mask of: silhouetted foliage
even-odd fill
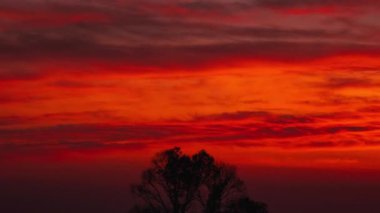
[[[248,197],[241,197],[241,198],[230,203],[227,208],[227,212],[230,213],[267,213],[267,208],[266,204],[259,202],[254,201],[252,200]]]
[[[250,200],[246,195],[243,181],[237,177],[235,167],[226,164],[216,162],[213,157],[203,150],[191,156],[186,155],[181,152],[180,148],[176,147],[157,154],[152,161],[152,166],[143,172],[142,177],[142,183],[132,186],[132,191],[142,202],[131,209],[131,213],[180,213],[193,212],[216,213],[231,213],[238,212],[267,213],[265,204],[260,203]]]

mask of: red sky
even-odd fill
[[[20,172],[26,162],[36,167],[42,162],[54,167],[58,161],[66,165],[115,160],[145,163],[155,151],[179,145],[189,152],[204,148],[222,160],[241,166],[323,169],[358,171],[380,169],[380,124],[379,120],[380,112],[380,2],[376,0],[353,1],[289,0],[218,0],[200,1],[118,0],[102,1],[57,0],[51,1],[29,0],[1,0],[0,8],[0,167]]]

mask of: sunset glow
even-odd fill
[[[133,162],[143,167],[154,153],[162,149],[178,146],[191,153],[204,148],[220,159],[243,168],[243,174],[251,175],[246,167],[302,169],[320,169],[343,170],[358,174],[364,171],[378,172],[380,168],[380,21],[380,0],[348,1],[341,4],[336,1],[309,0],[301,1],[279,0],[196,1],[120,0],[102,1],[58,0],[50,1],[28,0],[1,0],[0,8],[0,169],[5,170],[4,179],[19,177],[25,167],[34,168],[35,173],[44,174],[41,164],[50,168],[67,167],[92,168],[96,162],[103,165]]]

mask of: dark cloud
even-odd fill
[[[49,97],[40,95],[32,94],[23,94],[17,95],[17,98],[15,95],[5,94],[1,94],[0,92],[0,105],[4,104],[19,103],[29,103],[33,102],[46,100],[50,99]]]
[[[372,124],[355,125],[335,124],[325,125],[323,121],[336,121],[355,118],[350,113],[303,115],[275,114],[263,111],[242,111],[233,113],[226,113],[195,117],[192,121],[182,122],[178,121],[171,124],[163,124],[147,125],[143,124],[125,125],[85,124],[61,125],[47,127],[19,129],[21,128],[4,129],[0,130],[0,142],[4,144],[38,144],[42,141],[53,146],[60,146],[64,144],[70,147],[101,146],[121,146],[125,143],[152,143],[158,140],[162,143],[192,142],[211,143],[227,143],[231,145],[238,144],[252,143],[256,146],[297,147],[313,146],[301,138],[313,136],[317,137],[327,135],[335,135],[339,140],[340,134],[353,133],[363,134],[367,132],[377,130],[379,125]],[[47,114],[40,118],[29,118],[13,116],[0,118],[1,122],[4,127],[23,124],[32,120],[37,121],[42,119],[63,121],[71,117],[82,117],[111,118],[106,112],[94,112],[74,114]],[[300,138],[303,140],[286,143],[278,142],[293,138]],[[335,146],[348,146],[349,144],[341,142]]]
[[[205,116],[195,116],[193,121],[238,121],[247,120],[261,122],[259,121],[274,124],[284,124],[307,123],[313,123],[315,120],[315,118],[318,118],[322,115],[300,115],[280,114],[276,114],[265,111],[238,111],[236,112],[225,113],[217,114],[213,114]],[[328,116],[330,115],[325,115]]]
[[[271,123],[281,124],[285,124],[302,123],[311,123],[315,122],[315,117],[311,116],[300,116],[288,115],[284,114],[286,115],[277,115],[267,118],[267,121]]]
[[[339,139],[335,141],[313,141],[296,144],[289,144],[289,148],[325,148],[344,147],[350,147],[363,145],[361,141],[347,140],[339,140]]]
[[[380,113],[380,105],[377,105],[376,104],[368,106],[358,109],[359,112],[372,113]]]
[[[352,54],[365,54],[378,55],[380,51],[379,47],[375,45],[341,44],[331,44],[304,42],[284,42],[276,41],[246,42],[185,46],[148,46],[130,47],[107,45],[100,44],[96,42],[86,41],[79,39],[62,39],[64,40],[44,39],[40,37],[35,40],[21,40],[19,44],[15,45],[10,45],[2,51],[0,51],[0,59],[8,61],[21,60],[32,62],[39,61],[52,66],[62,67],[63,65],[68,64],[75,69],[70,69],[64,71],[67,72],[102,72],[105,68],[116,67],[116,71],[132,72],[152,68],[168,71],[172,68],[187,69],[196,69],[208,67],[236,65],[243,61],[252,61],[256,60],[263,61],[278,61],[289,62],[313,60],[319,58],[337,55]],[[19,72],[15,74],[7,72],[2,74],[4,78],[12,79],[18,76],[25,78],[37,76],[39,74]],[[87,65],[78,70],[82,63]],[[97,64],[103,64],[103,66],[94,66]]]
[[[26,123],[31,120],[28,118],[17,116],[2,116],[4,117],[0,117],[0,127],[3,126],[11,126],[16,124],[17,125]],[[1,105],[1,101],[0,99],[0,103]]]
[[[355,87],[353,88],[359,87],[357,88],[376,87],[380,85],[372,80],[373,79],[362,77],[331,77],[329,78],[328,78],[326,83],[320,86],[328,87],[326,88],[333,89],[350,88]]]
[[[97,120],[107,120],[118,121],[123,119],[122,117],[116,116],[113,112],[105,110],[91,110],[93,111],[70,112],[48,113],[43,114],[34,116],[20,116],[16,115],[10,116],[0,116],[0,126],[8,127],[11,126],[19,126],[25,124],[38,124],[47,122],[60,123],[65,123],[69,121],[78,120],[82,121],[83,120],[87,121],[96,119]],[[19,100],[5,100],[4,104],[7,103],[12,103]],[[31,100],[25,100],[28,102],[41,100],[39,99]],[[45,99],[40,99],[43,100]]]
[[[205,123],[199,122],[188,122],[176,124],[138,125],[102,125],[88,124],[62,125],[47,127],[23,129],[4,129],[0,130],[0,143],[6,146],[17,146],[18,144],[23,146],[34,145],[52,147],[60,146],[77,148],[94,147],[122,147],[126,144],[133,143],[149,144],[159,140],[160,144],[181,142],[186,143],[194,142],[201,143],[224,144],[232,145],[245,143],[247,142],[252,143],[256,146],[291,147],[303,147],[306,139],[282,144],[280,141],[313,136],[335,135],[339,140],[339,134],[352,133],[362,133],[377,130],[378,126],[362,125],[331,125],[323,126],[315,124],[314,126],[300,123],[298,124],[284,122],[280,125],[268,123],[230,123],[227,121],[223,123]],[[338,143],[334,146],[347,146],[347,143]],[[310,144],[306,146],[313,147]]]
[[[110,84],[103,83],[99,82],[89,81],[84,82],[84,81],[65,80],[64,80],[60,80],[53,82],[49,85],[54,87],[71,88],[78,88],[76,89],[85,88],[109,88],[114,87]]]
[[[342,132],[356,132],[369,131],[373,129],[372,127],[362,126],[352,126],[339,125],[335,126],[318,127],[302,126],[295,126],[280,128],[257,128],[252,134],[259,138],[280,138],[295,137],[315,135],[336,134]]]
[[[208,115],[206,116],[196,116],[195,115],[194,120],[203,121],[222,121],[241,120],[253,118],[265,118],[271,115],[270,114],[269,112],[261,111],[239,111],[237,112],[225,113]]]
[[[44,74],[39,71],[38,71],[30,69],[18,68],[0,67],[0,80],[7,81],[32,80],[39,79],[44,76],[42,75]]]
[[[29,70],[6,69],[0,70],[0,79],[33,79],[50,73],[53,68],[60,68],[58,72],[99,72],[103,69],[128,72],[154,71],[160,70],[185,69],[191,70],[220,65],[222,60],[224,66],[238,64],[243,60],[262,60],[290,62],[312,60],[335,55],[355,54],[379,55],[380,49],[377,44],[364,44],[357,41],[368,39],[367,32],[344,27],[336,28],[309,27],[271,26],[258,24],[245,26],[232,22],[221,24],[215,21],[229,14],[238,14],[241,10],[270,5],[330,4],[334,2],[310,1],[258,1],[251,2],[243,1],[213,1],[207,2],[201,1],[171,2],[143,1],[137,3],[133,1],[120,2],[114,1],[107,2],[98,0],[89,2],[71,1],[65,2],[59,1],[44,3],[31,0],[24,5],[5,1],[0,9],[0,16],[5,17],[7,21],[0,24],[4,25],[0,38],[0,61],[4,64],[14,65],[21,61],[29,67],[37,68]],[[220,15],[203,19],[202,11]],[[173,17],[170,11],[183,14],[179,17]],[[68,67],[65,71],[60,67]],[[66,24],[59,24],[66,20]]]
[[[242,146],[289,148],[301,148],[342,147],[363,145],[360,143],[355,141],[347,142],[343,141],[342,134],[356,133],[360,134],[377,129],[375,126],[361,126],[335,125],[316,127],[303,125],[277,126],[253,124],[249,126],[244,125],[239,128],[231,128],[232,124],[230,125],[226,124],[218,126],[216,130],[214,125],[212,130],[205,127],[201,130],[195,131],[192,135],[184,137],[174,138],[168,141],[174,142],[189,143],[206,143],[229,146]],[[321,142],[309,142],[310,138],[315,138],[328,136],[331,135],[335,135],[336,140],[323,143]]]
[[[369,66],[362,65],[364,66],[334,66],[329,69],[329,71],[338,70],[342,70],[352,72],[361,72],[372,73],[376,73],[380,72],[380,67],[376,65],[371,65],[373,66],[367,65]]]
[[[326,107],[327,106],[340,106],[358,104],[364,104],[368,105],[379,104],[380,102],[379,98],[376,96],[370,96],[364,97],[359,95],[355,96],[341,95],[333,93],[333,91],[325,90],[327,91],[322,92],[319,97],[319,100],[313,101],[302,101],[299,103],[314,106]],[[348,113],[347,115],[351,117],[352,118],[360,118],[360,114],[356,114]],[[339,114],[341,113],[337,113],[335,114]],[[326,86],[325,83],[324,86]]]
[[[366,0],[362,1],[350,0],[345,0],[344,2],[332,0],[255,0],[259,6],[274,7],[290,8],[291,7],[303,7],[324,6],[336,6],[340,7],[351,6],[363,7],[367,7],[367,5],[378,6],[379,6],[379,2],[376,0]]]
[[[1,142],[8,143],[16,143],[25,141],[33,143],[37,143],[42,141],[52,143],[67,143],[88,141],[105,143],[109,142],[131,140],[150,140],[166,138],[187,132],[184,127],[172,125],[164,126],[140,125],[133,126],[99,125],[83,124],[85,125],[60,125],[48,127],[25,129],[0,130]]]

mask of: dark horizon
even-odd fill
[[[117,212],[127,212],[136,201],[131,194],[130,185],[139,181],[142,170],[148,167],[150,160],[152,156],[148,156],[144,162],[128,161],[112,158],[100,161],[86,155],[74,157],[72,164],[68,164],[63,160],[44,162],[40,161],[17,163],[18,168],[6,168],[0,178],[2,191],[0,198],[3,204],[0,209],[3,212],[15,212],[19,213],[26,212],[89,212],[94,213]],[[297,168],[245,165],[239,165],[236,170],[246,184],[248,190],[252,198],[265,202],[268,206],[269,212],[279,212],[283,213],[304,212],[314,213],[325,212],[340,212],[345,209],[345,213],[364,212],[376,212],[379,208],[378,203],[380,171],[367,169],[356,171],[345,169]],[[73,164],[74,160],[81,163]]]

